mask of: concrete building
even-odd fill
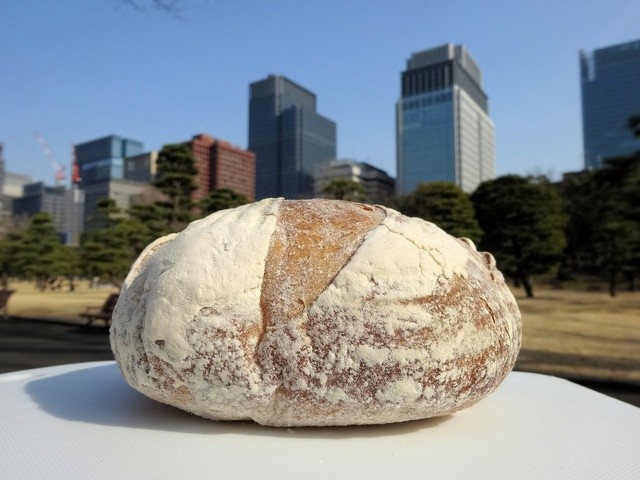
[[[23,196],[25,186],[34,182],[33,177],[27,175],[4,171],[2,181],[2,190],[1,199],[2,207],[0,219],[4,220],[13,214],[13,202],[14,200]]]
[[[140,171],[138,166],[148,164],[152,168],[150,153],[149,162],[142,156],[144,147],[142,142],[113,135],[101,138],[75,145],[74,152],[80,180],[78,185],[84,193],[85,200],[84,217],[84,230],[103,227],[96,219],[97,203],[102,200],[109,198],[114,199],[117,205],[124,210],[131,206],[132,197],[143,193],[148,187],[146,182],[135,181],[128,178],[146,178],[152,175]],[[127,164],[126,159],[131,159]]]
[[[584,156],[585,168],[596,168],[602,165],[603,160],[609,157],[622,156],[640,150],[640,138],[635,138],[627,127],[627,122],[630,116],[640,114],[640,40],[597,49],[592,52],[580,52],[580,63]]]
[[[80,236],[83,230],[84,216],[84,193],[77,187],[68,188],[64,186],[46,186],[41,182],[34,182],[24,186],[23,195],[12,202],[12,211],[14,215],[25,215],[29,217],[38,213],[45,212],[51,216],[54,225],[62,242],[72,246],[78,246],[80,242]]]
[[[125,180],[128,180],[141,183],[151,183],[155,180],[157,172],[157,165],[158,151],[152,151],[124,158],[124,164],[123,175]]]
[[[256,200],[270,197],[301,198],[309,198],[314,196],[314,179],[336,156],[336,123],[318,114],[316,110],[316,95],[303,87],[282,76],[270,75],[267,78],[250,84],[248,144],[251,151],[256,153]]]
[[[365,203],[374,204],[387,204],[394,196],[395,180],[383,170],[364,162],[360,162],[353,160],[346,159],[331,161],[321,174],[317,178],[315,184],[316,197],[322,197],[324,189],[334,180],[349,180],[361,184],[364,188],[364,199]]]
[[[199,134],[192,137],[190,141],[185,143],[191,150],[197,161],[198,174],[196,180],[198,188],[193,195],[194,200],[198,200],[204,197],[213,190],[221,188],[227,188],[244,195],[252,201],[256,198],[255,186],[256,158],[254,153],[236,146],[224,141],[205,134]]]
[[[446,181],[454,183],[467,192],[473,191],[481,182],[495,177],[495,127],[488,114],[488,98],[482,87],[481,71],[464,46],[448,44],[413,54],[407,62],[406,68],[401,77],[401,97],[396,106],[397,146],[397,168],[396,193],[401,196],[411,193],[421,182]]]
[[[119,179],[112,179],[85,185],[82,190],[85,196],[84,229],[89,230],[103,227],[104,225],[97,219],[98,209],[97,205],[102,200],[109,199],[113,199],[118,207],[125,211],[135,203],[135,199],[144,194],[148,190],[148,185],[143,183]]]

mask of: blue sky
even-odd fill
[[[640,6],[637,0],[440,1],[422,0],[184,0],[183,20],[152,9],[137,11],[116,0],[25,0],[2,3],[0,18],[0,139],[9,171],[29,174],[52,185],[54,173],[33,132],[40,131],[59,163],[70,164],[72,145],[111,134],[142,140],[147,150],[159,149],[165,143],[184,141],[201,131],[247,148],[248,84],[272,73],[284,75],[317,94],[319,113],[337,122],[338,157],[366,161],[395,174],[395,129],[394,106],[399,96],[400,74],[412,53],[446,43],[464,44],[482,69],[484,89],[489,97],[489,112],[496,126],[496,164],[498,173],[543,173],[558,177],[562,172],[582,169],[582,142],[578,52],[640,39]],[[152,0],[135,0],[148,6]]]

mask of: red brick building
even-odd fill
[[[220,188],[228,188],[247,197],[253,202],[255,198],[255,153],[245,150],[205,134],[199,134],[192,137],[191,141],[186,143],[191,149],[197,161],[196,166],[199,172],[196,181],[198,187],[193,196],[196,201],[206,196],[208,192]]]

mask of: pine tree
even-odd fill
[[[19,244],[15,260],[18,272],[28,279],[35,281],[38,288],[42,291],[46,289],[49,279],[57,273],[55,268],[57,256],[62,245],[49,214],[42,212],[33,216],[29,225],[19,238]]]
[[[413,193],[400,200],[399,208],[402,213],[409,216],[418,217],[431,222],[437,225],[448,233],[454,236],[468,238],[475,242],[479,242],[482,232],[475,217],[474,206],[466,193],[460,188],[454,184],[446,182],[421,183]]]
[[[195,178],[198,172],[196,165],[196,160],[188,146],[181,144],[171,144],[163,147],[159,153],[157,161],[158,176],[153,185],[166,196],[166,200],[156,202],[161,214],[167,225],[169,231],[180,231],[193,219],[194,202],[192,200],[192,194],[197,188]]]
[[[499,268],[506,274],[511,276],[522,284],[528,297],[534,296],[531,280],[532,275],[546,273],[558,264],[565,245],[564,228],[565,220],[559,195],[550,185],[543,183],[535,183],[531,180],[514,175],[508,175],[482,183],[470,197],[475,205],[477,219],[484,233],[479,247],[492,253],[495,257]]]
[[[200,205],[203,215],[207,215],[218,211],[233,208],[250,203],[247,197],[232,190],[227,188],[220,188],[214,190],[200,201]]]

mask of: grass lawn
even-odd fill
[[[514,291],[523,315],[523,346],[515,369],[544,373],[576,379],[627,382],[640,385],[640,292],[623,292],[613,298],[604,292],[592,292],[536,288],[536,298],[527,299],[522,291]],[[32,284],[12,282],[10,288],[16,290],[8,304],[8,315],[27,317],[83,322],[78,316],[89,306],[100,306],[109,294],[117,290],[107,287],[90,289],[87,282],[80,282],[75,291],[38,292]]]
[[[100,307],[111,293],[117,292],[117,289],[107,286],[101,286],[97,288],[89,288],[88,282],[84,281],[76,283],[76,291],[70,292],[65,284],[64,290],[39,292],[34,284],[23,282],[10,282],[9,289],[15,290],[8,302],[7,311],[10,316],[44,319],[60,320],[83,323],[86,321],[78,316],[88,307]]]
[[[533,289],[537,298],[527,299],[522,291],[514,291],[523,316],[523,343],[516,369],[545,373],[577,379],[624,382],[640,384],[640,292],[621,292],[614,298],[603,292],[594,292],[563,290],[538,289]]]

